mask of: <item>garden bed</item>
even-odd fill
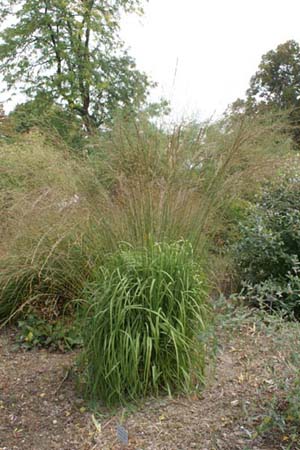
[[[299,326],[295,324],[275,323],[267,326],[255,316],[249,318],[245,313],[219,323],[216,365],[209,370],[207,386],[200,397],[189,397],[149,399],[137,405],[109,411],[102,406],[92,410],[79,396],[71,369],[76,358],[76,353],[56,353],[40,350],[25,351],[17,346],[14,329],[2,329],[0,337],[0,450],[39,450],[130,449],[157,449],[174,450],[201,449],[244,450],[249,449],[266,450],[290,448],[298,449],[296,442],[289,447],[290,437],[285,430],[259,433],[257,437],[257,427],[268,420],[274,398],[277,405],[284,402],[284,392],[282,383],[287,383],[293,374],[287,360],[299,341]],[[121,447],[116,435],[116,426],[121,422],[129,433],[129,445]]]

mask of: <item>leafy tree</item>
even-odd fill
[[[292,40],[290,40],[276,47],[276,50],[272,50],[263,55],[258,70],[252,77],[250,81],[250,87],[247,92],[247,99],[243,105],[246,112],[249,113],[258,112],[270,108],[288,112],[288,116],[289,126],[292,127],[292,134],[295,142],[300,146],[300,47],[298,43]]]
[[[127,53],[119,36],[120,16],[122,12],[141,12],[141,0],[0,0],[0,16],[3,23],[13,23],[4,28],[0,35],[0,71],[9,89],[19,88],[31,98],[41,91],[55,100],[66,105],[83,119],[86,129],[90,130],[93,126],[99,126],[111,118],[115,110],[126,108],[135,111],[145,99],[150,84],[145,74],[137,71],[134,60]]]
[[[300,48],[297,42],[290,40],[283,44],[279,45],[276,49],[270,51],[263,56],[258,70],[251,79],[250,83],[250,87],[247,92],[249,97],[255,101],[273,105],[282,108],[300,107]]]

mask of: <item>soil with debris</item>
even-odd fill
[[[288,447],[287,437],[277,433],[268,433],[256,436],[255,431],[267,413],[273,398],[278,392],[278,378],[283,379],[287,367],[286,360],[290,348],[288,331],[270,334],[267,327],[257,327],[255,321],[247,320],[220,329],[215,369],[210,371],[208,383],[200,397],[188,397],[151,399],[138,406],[109,412],[103,408],[91,411],[78,394],[75,378],[69,374],[77,353],[62,354],[39,350],[25,351],[16,345],[15,331],[11,329],[2,330],[0,337],[0,450],[106,450],[110,449],[151,450],[187,450],[191,449],[212,450],[247,450],[300,449],[300,444],[295,443]],[[128,445],[119,443],[115,427],[121,423],[129,434]]]

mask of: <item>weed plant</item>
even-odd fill
[[[82,342],[80,334],[80,325],[69,316],[65,319],[61,319],[52,321],[46,320],[32,314],[30,314],[18,321],[18,342],[22,348],[29,350],[35,347],[46,348],[57,351],[67,352],[77,347],[82,345]]]

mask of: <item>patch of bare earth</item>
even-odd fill
[[[220,338],[216,369],[210,372],[207,386],[200,397],[182,397],[174,399],[152,399],[133,409],[119,410],[109,415],[99,406],[99,413],[92,413],[78,396],[74,379],[67,376],[75,358],[74,354],[50,353],[44,350],[24,351],[15,347],[15,340],[11,330],[2,331],[0,337],[0,450],[106,450],[110,449],[151,450],[187,450],[191,449],[212,450],[272,450],[284,448],[280,435],[252,438],[257,424],[261,421],[278,387],[277,381],[286,369],[285,360],[289,351],[289,345],[278,345],[278,341],[264,329],[257,330],[254,322],[249,321],[233,330],[220,331]],[[120,420],[129,433],[129,445],[124,447],[117,441],[116,427]],[[296,444],[293,449],[300,449]]]

